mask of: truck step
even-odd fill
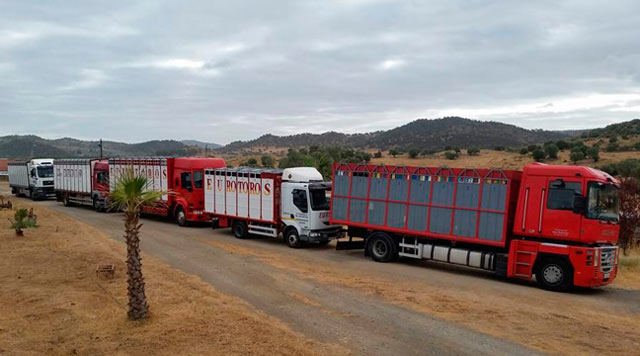
[[[249,224],[248,227],[248,231],[251,235],[252,234],[271,237],[276,237],[278,236],[278,232],[276,228],[266,226],[254,225]]]

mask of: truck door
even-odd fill
[[[546,177],[528,176],[525,182],[524,190],[522,214],[522,221],[515,222],[522,227],[516,231],[521,230],[520,233],[531,236],[540,236],[542,232],[541,228],[542,224],[541,218],[543,213],[543,206],[547,191],[546,187],[547,179]]]
[[[185,211],[188,215],[190,210],[189,203],[193,201],[194,190],[192,176],[192,171],[184,171],[179,174],[179,183],[180,188],[179,191],[179,195],[186,200],[186,206],[183,207],[188,211]]]
[[[542,236],[544,237],[577,241],[580,239],[581,215],[573,211],[575,196],[584,194],[583,189],[582,179],[578,178],[554,177],[549,177],[547,181],[547,188],[546,201],[544,208],[542,222]]]
[[[295,219],[298,223],[301,229],[307,229],[309,228],[308,224],[309,220],[308,216],[309,212],[309,208],[307,191],[302,189],[293,189],[292,192],[293,200],[293,204],[296,210],[294,216]]]

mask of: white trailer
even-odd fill
[[[243,168],[236,169],[226,168],[205,170],[205,213],[211,214],[214,227],[231,227],[236,238],[246,238],[251,234],[274,237],[282,235],[286,243],[291,247],[299,247],[305,242],[323,244],[342,235],[342,226],[329,224],[329,204],[326,192],[331,188],[330,182],[323,182],[322,176],[315,168],[299,167],[282,170]]]
[[[22,195],[27,196],[33,199],[39,199],[51,197],[55,195],[54,189],[53,172],[53,159],[33,159],[29,161],[13,161],[8,163],[9,182],[12,193],[16,195]]]
[[[54,171],[55,169],[54,184],[57,200],[62,201],[65,206],[76,204],[92,206],[98,211],[102,211],[106,209],[108,204],[109,188],[109,169],[107,160],[89,159],[58,159],[54,160]]]

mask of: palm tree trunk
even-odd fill
[[[140,247],[139,230],[141,226],[139,223],[139,214],[136,212],[125,212],[125,224],[127,252],[127,274],[129,305],[128,317],[132,320],[140,320],[146,318],[148,313],[148,306],[146,300],[144,279],[142,273],[142,267],[140,253]]]

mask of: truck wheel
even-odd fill
[[[536,273],[536,280],[541,288],[554,291],[568,291],[572,286],[573,275],[571,267],[565,260],[557,258],[546,258],[539,263]]]
[[[178,206],[175,212],[175,220],[178,225],[182,227],[186,226],[188,222],[187,223],[186,214],[183,208]]]
[[[301,241],[298,233],[296,229],[294,228],[289,228],[291,229],[287,230],[284,236],[284,239],[288,246],[292,248],[298,248],[302,246],[302,242]]]
[[[98,198],[94,196],[92,205],[94,209],[97,212],[101,212],[105,210],[99,205],[99,203]]]
[[[387,234],[383,233],[373,233],[369,238],[367,244],[368,254],[372,257],[374,261],[381,262],[388,262],[396,260],[398,256],[398,251],[395,243],[392,237]]]
[[[69,199],[69,197],[66,193],[63,197],[63,205],[66,207],[68,207],[72,205],[72,204]]]
[[[241,221],[235,221],[232,226],[232,230],[235,237],[241,239],[247,239],[248,237],[248,231],[247,227],[245,223]]]

